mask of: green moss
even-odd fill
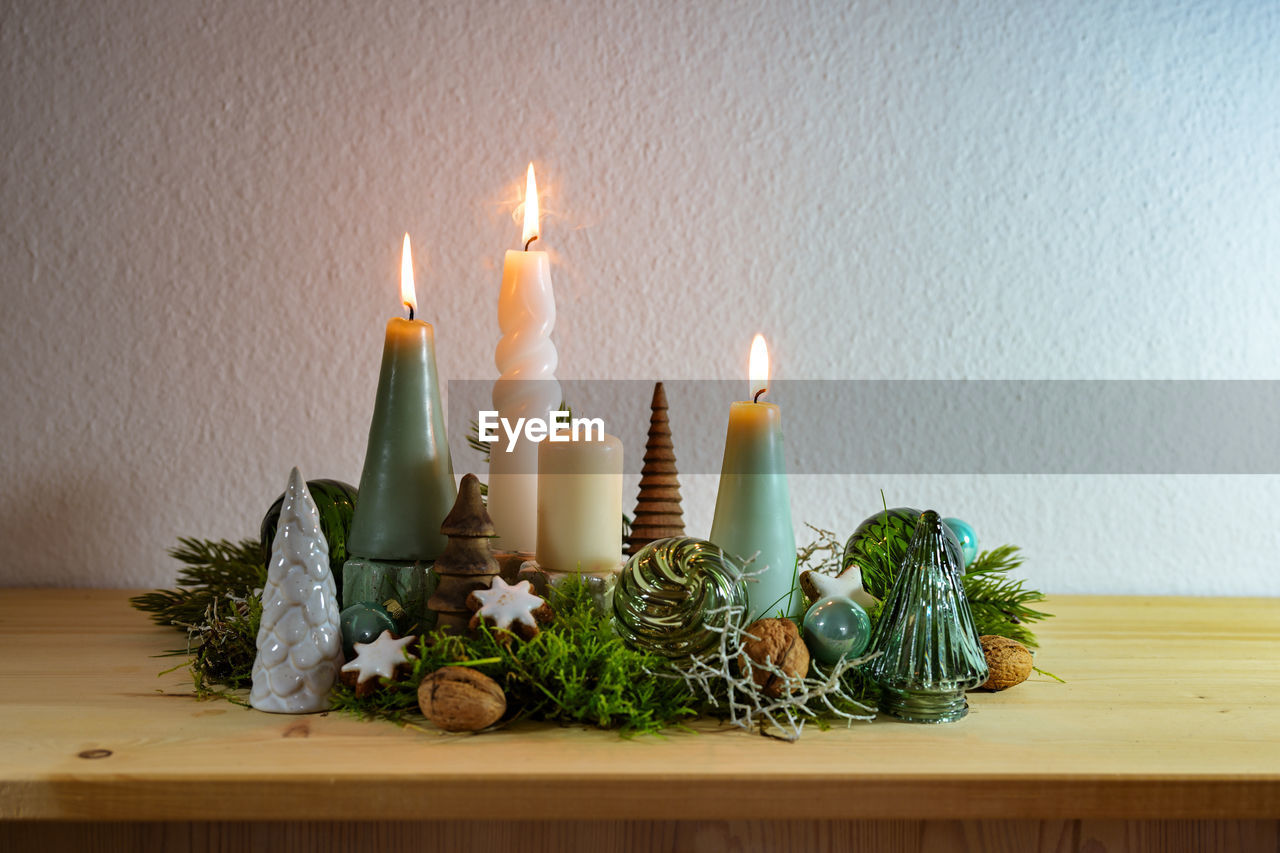
[[[445,665],[471,666],[496,680],[507,695],[508,705],[516,717],[586,725],[632,733],[655,732],[696,716],[693,697],[662,658],[630,649],[613,631],[610,618],[598,612],[586,585],[570,581],[551,590],[550,602],[557,619],[529,642],[514,639],[506,644],[485,628],[474,638],[435,633],[423,639],[409,679],[388,685],[372,696],[357,699],[353,689],[341,685],[335,689],[335,707],[363,716],[408,723],[418,716],[416,689],[423,676]]]

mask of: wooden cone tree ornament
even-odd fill
[[[655,384],[651,405],[651,417],[636,505],[627,542],[627,553],[632,556],[645,545],[656,540],[685,535],[677,468],[668,417],[668,405],[663,383],[659,382]]]
[[[465,602],[472,591],[489,588],[493,578],[499,574],[499,564],[491,552],[490,541],[497,533],[482,500],[479,481],[474,474],[468,474],[462,479],[455,504],[441,526],[441,531],[448,539],[443,551],[431,570],[438,576],[438,586],[428,602],[428,608],[438,615],[437,628],[456,633],[465,633],[472,614]]]

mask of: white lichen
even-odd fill
[[[728,724],[792,743],[799,739],[807,722],[819,719],[843,719],[848,726],[857,721],[875,720],[876,709],[858,701],[848,694],[842,676],[875,657],[875,653],[840,661],[826,673],[816,663],[812,665],[812,674],[799,678],[785,672],[770,660],[755,662],[744,672],[738,663],[746,642],[761,639],[747,633],[743,625],[744,608],[736,605],[708,611],[709,623],[722,621],[710,617],[724,613],[723,626],[708,624],[708,629],[719,633],[719,643],[711,651],[675,666],[690,689],[705,696],[711,707],[723,710]],[[762,670],[784,680],[792,690],[777,697],[767,695],[753,677],[751,669]]]

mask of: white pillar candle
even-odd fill
[[[538,447],[537,540],[537,562],[545,571],[601,573],[616,571],[621,563],[622,545],[622,491],[623,447],[619,438],[604,434],[602,440],[589,441],[584,439],[564,442],[543,441]]]
[[[532,163],[528,168],[524,217],[524,251],[506,251],[499,302],[499,322],[502,333],[494,358],[501,375],[493,387],[492,402],[500,417],[515,425],[520,417],[545,419],[561,405],[561,390],[554,374],[559,358],[550,337],[555,321],[555,304],[547,252],[528,250],[528,245],[538,238],[538,203]],[[536,546],[538,446],[521,437],[510,451],[505,441],[491,445],[488,491],[488,511],[497,532],[496,546],[499,550],[532,552]]]

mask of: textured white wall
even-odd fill
[[[518,239],[509,211],[528,159],[539,163],[560,313],[556,337],[567,378],[738,378],[754,331],[769,335],[780,375],[792,378],[1278,378],[1280,342],[1280,5],[1272,2],[812,2],[364,2],[84,3],[19,0],[0,8],[3,166],[0,201],[2,499],[3,584],[156,585],[173,577],[165,551],[177,535],[249,535],[295,463],[308,475],[358,480],[385,319],[395,312],[400,233],[415,236],[424,316],[436,323],[442,377],[491,377],[501,253]],[[1033,583],[1054,591],[1277,594],[1279,477],[846,477],[796,478],[795,519],[847,531],[887,494],[894,504],[930,505],[972,521],[986,542],[1022,543]],[[685,498],[691,533],[709,528],[715,477],[688,477]],[[723,429],[723,418],[692,419],[672,410],[675,431]],[[459,436],[453,436],[456,469],[475,467]]]

